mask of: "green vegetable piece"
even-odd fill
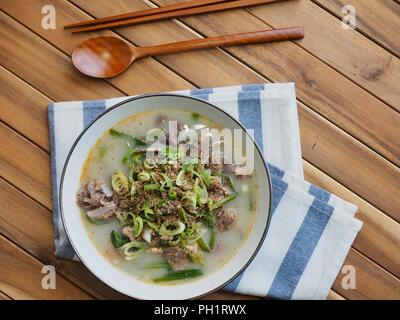
[[[203,188],[199,186],[199,178],[196,178],[194,186],[194,190],[196,194],[197,200],[200,204],[206,204],[208,200],[208,194],[206,186],[203,187]]]
[[[127,243],[130,241],[127,237],[114,230],[112,230],[111,235],[111,241],[114,247],[114,248],[118,248]]]
[[[214,229],[211,230],[211,235],[208,246],[211,250],[213,249],[216,241],[216,233]]]
[[[155,262],[157,263],[152,263],[145,266],[144,269],[148,270],[161,269],[165,269],[169,271],[172,271],[173,269],[170,265],[169,263],[165,262]]]
[[[160,136],[161,138],[164,134],[165,136],[165,131],[163,129],[159,128],[154,128],[152,129],[151,129],[147,132],[145,140],[147,144],[153,143],[157,140],[160,140]]]
[[[141,181],[147,181],[151,179],[149,178],[151,178],[149,173],[144,171],[140,172],[138,175],[138,179]]]
[[[176,180],[175,182],[177,186],[183,186],[186,182],[186,180],[184,178],[185,170],[183,169],[181,169],[177,176]]]
[[[200,248],[206,252],[211,252],[211,248],[209,246],[205,241],[203,238],[204,237],[200,237],[197,241],[198,244]]]
[[[144,185],[144,190],[147,191],[154,191],[154,190],[158,191],[160,188],[161,187],[157,184],[146,184],[148,185]]]
[[[149,159],[145,159],[143,163],[144,167],[149,170],[152,169],[154,169],[156,166],[156,162],[152,160],[151,162]]]
[[[157,232],[158,232],[159,228],[157,224],[151,221],[147,220],[145,220],[146,224],[151,228]]]
[[[203,255],[202,255],[200,251],[199,251],[195,253],[191,252],[188,252],[188,256],[190,261],[193,263],[204,266],[203,265],[205,264],[205,260]]]
[[[184,232],[185,228],[185,224],[180,221],[165,221],[161,226],[158,233],[163,236],[173,236],[181,233]]]
[[[139,216],[135,218],[133,222],[133,233],[136,239],[141,233],[143,229],[143,219]]]
[[[86,213],[85,215],[86,217],[89,222],[95,225],[101,225],[110,223],[115,219],[111,218],[113,219],[94,219],[90,218]]]
[[[200,114],[198,113],[192,113],[192,118],[196,120],[198,120],[200,118]]]
[[[166,174],[162,173],[160,174],[163,176],[164,180],[161,185],[160,190],[161,191],[166,191],[172,187],[172,181]]]
[[[154,214],[155,214],[153,209],[150,208],[148,203],[146,200],[143,205],[142,210],[143,211],[146,218],[150,220],[154,220]]]
[[[146,247],[146,243],[136,241],[132,241],[125,244],[121,247],[120,246],[120,250],[123,255],[124,259],[129,261],[137,258],[143,252]]]
[[[165,282],[170,281],[181,280],[198,277],[204,274],[203,273],[200,269],[186,269],[188,270],[184,270],[169,272],[166,276],[158,278],[153,279],[153,281],[157,283],[160,282]]]
[[[111,180],[111,184],[114,191],[115,192],[120,195],[123,195],[129,192],[129,183],[127,178],[122,171],[118,170],[116,170],[112,173]]]
[[[212,211],[206,211],[199,214],[202,219],[207,226],[211,228],[215,225],[215,216]]]
[[[234,193],[220,200],[210,204],[209,206],[210,210],[214,210],[224,205],[230,201],[234,200],[236,198],[236,194]]]
[[[169,199],[174,200],[177,198],[177,192],[175,188],[171,188],[168,193],[168,195]]]
[[[211,174],[211,170],[207,169],[206,170],[202,170],[200,173],[201,176],[203,180],[206,185],[206,186],[210,186],[211,183],[213,178]]]
[[[194,213],[195,211],[196,213],[197,203],[197,199],[196,194],[191,191],[186,191],[182,197],[182,200],[184,208],[190,212]]]
[[[114,129],[110,129],[109,132],[112,136],[114,136],[128,139],[131,142],[135,145],[144,146],[148,145],[146,143],[146,142],[140,139],[134,137],[130,135],[120,131]]]
[[[245,193],[249,192],[249,188],[247,184],[245,182],[243,185],[242,183],[241,189],[243,193]]]

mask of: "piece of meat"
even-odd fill
[[[221,232],[227,230],[229,230],[234,224],[238,215],[236,211],[233,209],[218,209],[216,212],[216,224],[217,230]]]
[[[87,209],[94,209],[103,206],[107,204],[111,201],[112,193],[103,183],[102,181],[92,180],[85,185],[77,194],[77,204],[81,207]]]
[[[131,241],[135,241],[136,239],[134,235],[133,228],[129,226],[127,226],[122,229],[122,234],[129,238]]]
[[[176,269],[185,264],[188,262],[187,254],[185,250],[180,247],[176,246],[174,247],[165,247],[164,250],[164,256],[169,264],[173,267],[172,268]]]
[[[110,202],[106,204],[105,205],[95,209],[87,211],[87,215],[90,219],[95,220],[108,220],[114,217],[115,213],[115,209],[116,207],[114,203]]]

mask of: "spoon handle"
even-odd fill
[[[137,58],[140,58],[149,56],[158,55],[181,52],[200,49],[211,48],[221,46],[225,46],[242,45],[258,43],[280,41],[300,39],[304,37],[304,28],[289,28],[285,29],[267,30],[261,31],[229,35],[184,41],[160,45],[154,46],[135,48],[135,54]]]

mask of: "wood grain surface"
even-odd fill
[[[357,270],[357,289],[343,289],[341,283],[344,275],[340,272],[327,299],[400,299],[400,141],[399,137],[400,119],[400,75],[398,30],[400,4],[389,0],[371,0],[370,6],[361,0],[351,2],[357,8],[358,21],[356,30],[341,29],[342,0],[298,0],[249,9],[243,9],[136,26],[116,30],[72,35],[61,27],[67,23],[175,3],[177,1],[70,0],[0,1],[0,167],[0,299],[127,299],[98,280],[81,264],[54,258],[51,210],[50,159],[47,120],[47,104],[56,101],[95,99],[161,91],[251,83],[295,81],[296,85],[305,175],[307,180],[357,205],[359,209],[357,216],[364,224],[345,262]],[[146,46],[211,36],[304,25],[307,37],[298,43],[281,43],[214,49],[142,59],[119,77],[109,80],[95,80],[82,76],[70,65],[70,53],[75,45],[95,35],[115,35],[136,46]],[[41,8],[50,3],[56,7],[57,27],[54,31],[41,29]],[[42,266],[48,264],[55,265],[57,272],[57,290],[41,289]],[[205,298],[220,299],[254,299],[221,291]]]

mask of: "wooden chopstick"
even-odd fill
[[[153,15],[134,18],[91,26],[87,26],[72,30],[72,33],[76,33],[90,31],[101,30],[105,29],[122,27],[127,26],[134,25],[142,23],[152,22],[183,17],[201,14],[210,13],[232,9],[241,8],[277,2],[286,1],[288,0],[235,0],[235,1],[219,3],[192,8],[177,10]]]
[[[177,10],[193,8],[207,5],[220,3],[225,2],[236,1],[234,0],[194,0],[181,3],[163,6],[163,7],[147,9],[133,12],[100,18],[92,20],[82,22],[78,22],[70,24],[65,25],[64,29],[94,25],[103,23],[107,23],[134,18],[152,15],[161,13],[174,11]]]

